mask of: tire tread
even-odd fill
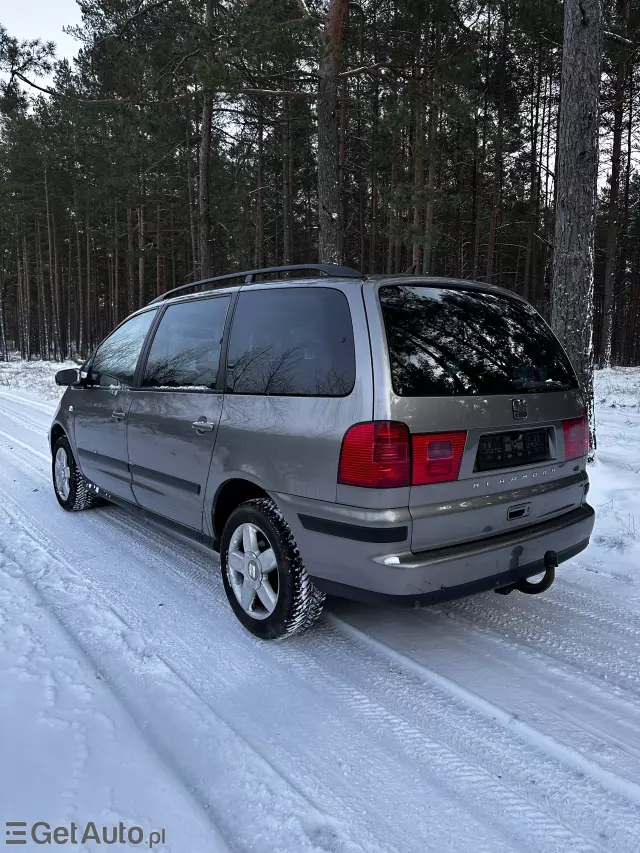
[[[284,627],[276,639],[282,640],[310,629],[321,616],[326,596],[316,588],[306,570],[292,532],[287,522],[274,501],[269,498],[255,498],[242,505],[257,509],[266,516],[280,534],[283,546],[288,550],[293,582],[293,606],[285,621]]]

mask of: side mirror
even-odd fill
[[[81,375],[79,370],[75,368],[69,368],[57,372],[55,376],[55,381],[57,385],[66,387],[78,384],[81,380]]]

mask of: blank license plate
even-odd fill
[[[547,428],[533,430],[517,431],[499,434],[485,435],[480,438],[477,454],[475,470],[482,471],[536,463],[549,459],[549,440]]]

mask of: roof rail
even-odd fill
[[[255,283],[256,276],[295,271],[307,271],[318,272],[328,276],[344,278],[356,278],[360,279],[364,277],[360,272],[348,267],[332,264],[301,264],[285,266],[262,268],[228,274],[186,284],[172,289],[152,300],[149,304],[153,304],[164,301],[174,295],[192,288],[201,286],[214,285],[211,289],[215,289],[215,285],[220,282],[225,282],[244,277],[244,284],[250,284]]]

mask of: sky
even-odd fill
[[[63,31],[63,26],[74,25],[81,23],[80,10],[75,0],[0,0],[0,21],[5,27],[10,35],[20,40],[38,38],[47,41],[55,41],[57,58],[71,58],[78,52],[79,44],[72,36],[66,35]]]

